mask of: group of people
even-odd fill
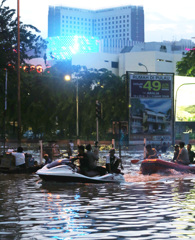
[[[74,162],[78,159],[79,159],[79,172],[85,175],[89,176],[93,176],[97,174],[101,175],[101,176],[107,173],[120,173],[120,170],[118,169],[119,165],[119,163],[122,170],[123,168],[122,161],[115,153],[115,149],[111,149],[108,156],[106,158],[106,168],[103,166],[98,166],[97,163],[99,157],[97,154],[97,150],[95,147],[95,151],[92,151],[92,147],[91,144],[87,144],[85,148],[83,145],[78,146],[78,155],[70,159]],[[85,150],[86,148],[86,152]]]
[[[79,145],[78,148],[78,154],[75,156],[73,156],[74,147],[74,143],[70,140],[67,146],[67,149],[66,153],[68,154],[68,158],[73,162],[77,160],[79,160],[79,171],[80,173],[88,176],[101,175],[101,176],[107,173],[119,173],[120,171],[118,168],[120,164],[121,169],[123,169],[122,161],[115,153],[115,149],[113,148],[110,150],[108,156],[106,156],[106,167],[102,166],[98,166],[99,154],[99,148],[97,140],[93,149],[92,148],[91,144],[88,144],[84,147],[83,145]],[[52,161],[48,154],[44,154],[45,164],[51,163]]]
[[[187,150],[185,147],[185,143],[183,142],[179,142],[179,145],[175,145],[174,155],[172,161],[172,162],[176,162],[180,164],[187,165],[191,164],[189,163],[194,163],[195,153],[190,149],[192,148],[191,144],[188,144],[187,146]],[[154,148],[149,144],[146,147],[146,154],[145,159],[153,159],[158,158],[158,154],[156,149]]]
[[[172,161],[175,162],[186,165],[192,164],[194,163],[195,153],[190,149],[192,148],[191,144],[188,144],[187,146],[187,150],[185,147],[185,143],[183,142],[179,142],[179,145],[175,145],[174,156]]]

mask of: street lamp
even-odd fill
[[[148,70],[146,66],[146,65],[143,64],[139,62],[138,65],[141,66],[145,67],[146,68],[146,72],[148,72]]]
[[[79,138],[79,104],[78,89],[78,77],[74,75],[73,74],[73,78],[76,79],[76,136],[78,140]],[[71,79],[71,75],[68,75],[68,74],[64,76],[64,80],[67,81],[71,81],[72,77]]]

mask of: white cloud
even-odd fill
[[[20,0],[20,11],[21,21],[27,24],[31,24],[35,26],[40,29],[44,36],[47,37],[47,33],[48,5],[65,5],[74,7],[92,9],[114,7],[125,5],[140,5],[144,6],[145,16],[145,31],[146,41],[154,41],[171,40],[174,34],[178,40],[182,36],[189,39],[193,36],[195,36],[195,16],[194,12],[195,6],[195,0],[175,1],[168,0],[164,0],[161,2],[153,0],[105,0],[94,1],[88,0],[47,0]],[[15,9],[17,8],[17,0],[8,0],[4,3]],[[165,38],[167,39],[162,39],[162,35]]]

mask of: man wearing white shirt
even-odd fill
[[[18,147],[17,152],[13,152],[11,153],[14,157],[15,155],[15,165],[18,167],[22,168],[26,168],[25,159],[25,154],[23,153],[23,149],[22,147]]]

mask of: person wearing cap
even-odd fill
[[[174,155],[172,161],[174,162],[176,160],[179,153],[179,145],[175,145],[174,148]]]
[[[179,153],[177,157],[176,162],[180,164],[187,165],[190,163],[189,158],[188,152],[186,148],[185,147],[184,148],[185,144],[184,142],[179,142],[179,146],[180,148]]]
[[[109,155],[107,156],[106,157],[106,169],[108,173],[118,173],[121,171],[118,169],[119,163],[122,170],[123,170],[122,160],[117,156],[115,154],[115,149],[113,148],[109,151]]]
[[[44,154],[43,158],[45,159],[45,165],[51,163],[52,161],[49,157],[49,155],[48,154]]]

